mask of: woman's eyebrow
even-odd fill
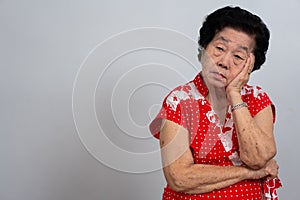
[[[229,43],[231,41],[226,39],[222,36],[219,37],[214,40],[216,41],[220,41],[225,43]]]
[[[243,46],[238,46],[238,49],[244,50],[248,55],[249,49],[247,47]]]
[[[228,43],[231,41],[227,39],[222,36],[221,36],[217,39],[222,41],[224,41],[222,42]]]
[[[222,36],[221,35],[218,39],[217,37],[217,42],[219,40],[225,43],[230,43],[231,41],[227,39]],[[238,49],[244,50],[247,54],[249,51],[249,49],[247,47],[243,46],[238,46],[237,50]]]

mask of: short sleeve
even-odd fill
[[[166,96],[162,104],[162,106],[159,112],[153,121],[150,123],[149,128],[152,135],[158,139],[159,139],[161,126],[163,118],[171,121],[186,128],[186,121],[184,117],[184,105],[182,105],[182,100],[183,102],[185,98],[188,98],[187,94],[185,93],[181,90],[177,90],[175,89]]]
[[[276,116],[275,106],[274,105],[269,96],[258,86],[252,86],[251,88],[247,88],[248,90],[245,96],[244,97],[244,101],[248,104],[250,113],[253,117],[262,110],[268,106],[271,106],[273,114],[273,122],[275,122]]]

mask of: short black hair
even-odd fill
[[[268,49],[270,36],[270,31],[261,19],[261,18],[253,14],[246,10],[236,7],[226,6],[215,11],[207,16],[201,27],[199,31],[199,39],[198,43],[200,47],[200,49],[204,48],[205,49],[212,40],[217,33],[221,31],[226,27],[229,27],[239,31],[241,31],[251,36],[254,36],[255,44],[254,52],[255,58],[255,62],[254,67],[252,71],[258,70],[265,61],[266,59],[266,53]]]

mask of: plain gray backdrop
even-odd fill
[[[188,1],[154,0],[150,1],[76,0],[53,0],[49,1],[29,0],[0,0],[0,65],[1,69],[0,78],[0,200],[94,200],[149,200],[160,199],[165,181],[161,170],[145,173],[129,173],[109,167],[92,155],[82,141],[75,125],[72,108],[72,95],[74,82],[82,64],[92,50],[100,43],[121,32],[142,27],[157,27],[177,31],[196,41],[200,25],[207,14],[224,5],[238,5],[261,16],[271,31],[271,42],[266,62],[260,71],[254,73],[251,82],[260,85],[267,91],[277,108],[277,115],[275,130],[278,152],[276,158],[280,166],[280,177],[284,186],[278,192],[281,199],[298,199],[299,171],[299,155],[300,149],[298,132],[299,114],[299,88],[298,83],[300,71],[299,63],[300,7],[300,0],[276,1],[263,1],[259,0],[247,1],[206,1],[194,0]],[[135,140],[129,141],[130,145],[126,145],[128,139],[123,135],[126,125],[112,127],[116,121],[111,120],[112,114],[102,108],[106,106],[101,97],[111,95],[107,91],[113,89],[111,81],[108,74],[96,91],[96,114],[108,138],[121,148],[131,151],[139,151],[144,147],[145,153],[158,148],[158,141],[150,137],[150,133],[146,131],[142,133],[134,132]],[[158,108],[151,110],[152,114],[143,116],[149,109],[148,104],[153,103],[160,104],[169,88],[162,91],[161,87],[147,87],[147,93],[140,90],[132,94],[132,99],[125,99],[133,121],[144,127],[148,124]],[[149,63],[157,51],[145,51],[123,57],[107,73],[115,74],[127,72],[131,65]],[[188,79],[192,79],[195,74],[178,64],[174,68]],[[137,73],[131,80],[149,79],[149,74]],[[173,80],[169,87],[181,84],[182,80],[172,79],[171,71],[167,79]],[[165,79],[166,73],[155,73],[156,82]],[[110,150],[99,146],[106,155],[110,155]],[[159,54],[155,61],[160,61],[164,54]],[[151,163],[160,164],[159,158],[151,161]],[[138,139],[137,134],[142,135],[146,139]],[[119,117],[119,122],[127,119]],[[134,63],[135,59],[141,62]],[[122,66],[127,66],[126,71]],[[118,116],[123,116],[119,111]],[[126,45],[126,42],[118,45]],[[125,160],[121,162],[133,162]]]

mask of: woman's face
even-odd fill
[[[253,37],[243,32],[236,30],[232,28],[224,28],[223,30],[216,34],[212,41],[208,45],[206,49],[202,53],[201,62],[203,67],[202,72],[203,77],[205,82],[208,86],[221,87],[226,87],[241,71],[244,67],[246,62],[250,55],[253,51],[255,46],[255,42]]]

